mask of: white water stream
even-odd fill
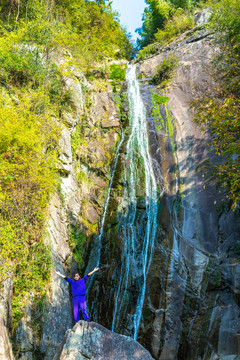
[[[129,118],[129,125],[131,132],[126,148],[126,156],[124,164],[125,188],[124,199],[127,204],[126,209],[126,213],[122,223],[123,235],[122,253],[124,254],[122,261],[120,277],[115,299],[113,314],[112,331],[116,331],[120,323],[128,301],[128,285],[133,277],[137,278],[138,285],[136,291],[137,301],[136,299],[135,310],[132,321],[133,325],[132,336],[136,340],[141,319],[146,287],[146,280],[152,258],[157,226],[157,213],[158,209],[157,200],[157,184],[153,168],[152,160],[149,151],[149,147],[146,116],[146,111],[141,97],[139,84],[136,78],[136,66],[130,65],[127,70],[126,80],[128,84]],[[141,177],[142,185],[145,189],[145,194],[144,233],[139,236],[139,231],[136,224],[137,206],[137,196],[136,189],[139,184],[139,163],[143,172]]]
[[[96,266],[97,267],[99,266],[101,253],[102,245],[102,241],[101,241],[103,233],[105,220],[109,202],[110,198],[111,190],[114,177],[118,160],[119,154],[120,149],[122,144],[124,140],[124,132],[122,132],[121,137],[121,139],[119,143],[114,157],[112,170],[111,173],[111,177],[109,185],[108,193],[106,202],[104,208],[102,219],[101,218],[100,231],[98,237],[98,250]]]
[[[109,203],[111,192],[113,182],[118,160],[120,149],[124,140],[124,133],[122,130],[121,137],[116,152],[114,156],[113,163],[111,171],[111,176],[109,184],[108,192],[106,202],[104,206],[103,214],[101,219],[100,228],[99,234],[97,238],[97,243],[95,249],[96,249],[96,253],[94,255],[94,266],[99,268],[101,255],[102,247],[102,236],[103,234],[105,221]],[[95,273],[92,277],[91,275],[90,281],[88,283],[88,290],[92,287]],[[92,308],[96,307],[94,300],[92,303]],[[86,272],[90,271],[91,268],[90,268],[88,263],[88,268]]]

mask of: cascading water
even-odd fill
[[[126,204],[126,212],[122,220],[121,227],[123,236],[122,243],[122,251],[123,257],[115,300],[112,324],[112,331],[118,331],[119,325],[127,314],[124,314],[128,301],[128,290],[129,284],[134,282],[135,310],[132,320],[132,336],[136,340],[140,323],[145,295],[146,284],[146,280],[153,253],[154,242],[156,234],[158,205],[157,182],[155,178],[153,166],[149,151],[149,147],[145,107],[141,98],[139,84],[136,78],[136,66],[130,65],[127,71],[126,80],[128,84],[129,118],[129,125],[131,132],[126,148],[126,155],[124,163],[124,170],[125,186],[124,197]],[[140,222],[142,229],[140,233],[139,218],[137,211],[137,203],[139,198],[137,190],[140,186],[143,190],[144,194],[140,199],[145,203],[141,205],[145,210],[141,216]]]

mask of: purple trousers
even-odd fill
[[[81,309],[82,314],[85,321],[88,321],[89,319],[89,317],[86,311],[86,298],[83,294],[83,296],[76,296],[72,298],[73,307],[73,311],[75,323],[76,321],[77,323],[80,319],[79,308]]]

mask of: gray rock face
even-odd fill
[[[24,317],[19,321],[18,326],[14,335],[14,348],[16,351],[15,355],[16,359],[22,358],[26,360],[31,360],[33,359],[34,347],[34,341],[35,335],[34,331],[31,327],[31,319],[30,302],[25,311],[25,317]]]
[[[145,306],[153,311],[153,303],[155,309],[154,322],[152,327],[151,349],[156,359],[164,360],[177,359],[194,359],[198,356],[196,350],[205,353],[206,359],[210,359],[213,353],[203,349],[209,341],[216,353],[222,356],[237,354],[240,350],[240,345],[234,334],[240,331],[239,311],[236,303],[239,299],[239,285],[236,279],[239,270],[235,261],[227,261],[227,256],[237,257],[232,252],[230,256],[229,249],[234,248],[240,232],[238,216],[231,213],[226,213],[220,217],[216,210],[216,204],[220,201],[220,197],[215,188],[205,182],[204,175],[196,171],[198,164],[205,160],[214,159],[214,155],[208,149],[207,142],[210,142],[208,134],[201,131],[193,121],[193,113],[190,106],[196,95],[200,95],[213,86],[212,80],[208,70],[209,62],[217,50],[211,46],[211,38],[208,33],[204,32],[190,41],[185,40],[177,44],[170,44],[167,50],[176,55],[180,61],[174,80],[167,90],[161,94],[169,97],[168,105],[172,116],[175,120],[176,164],[179,170],[179,179],[182,197],[178,215],[174,212],[173,200],[176,195],[176,181],[168,171],[173,164],[169,155],[169,148],[162,146],[162,133],[156,131],[156,138],[159,145],[154,147],[155,138],[150,136],[153,151],[152,155],[156,160],[157,156],[154,150],[159,148],[161,155],[161,166],[163,177],[169,184],[167,192],[171,209],[170,218],[166,219],[162,217],[161,223],[166,230],[169,238],[173,238],[173,243],[163,245],[168,251],[171,246],[175,264],[173,268],[169,267],[164,271],[168,273],[168,279],[164,275],[159,285],[165,282],[164,291],[166,295],[159,293],[159,305],[157,306],[151,280],[154,276],[155,268],[159,266],[156,262],[169,260],[161,255],[159,259],[156,251],[149,277],[149,290],[150,296]],[[139,69],[148,78],[152,76],[155,68],[169,52],[163,53],[141,63]],[[158,90],[143,83],[142,92],[149,116],[149,127],[155,133],[154,125],[151,115],[151,97],[149,90],[158,92]],[[235,302],[232,293],[229,297],[222,289],[227,280],[234,294]],[[205,320],[209,325],[208,331],[201,329],[203,323],[199,321],[201,313],[205,313]],[[204,292],[211,287],[213,293],[210,297],[206,293],[207,305],[202,302]],[[164,319],[158,315],[158,306],[164,305]],[[192,311],[183,296],[184,293],[194,307],[199,310]],[[214,309],[206,315],[207,307],[214,301],[211,297],[215,298]],[[199,337],[205,337],[205,345],[199,345]],[[147,333],[148,325],[143,326],[143,334]],[[171,231],[168,227],[169,221],[174,225]],[[188,309],[193,314],[190,323]],[[144,338],[141,342],[149,348]],[[221,311],[217,310],[221,303],[223,307]],[[174,295],[177,287],[179,295]],[[211,274],[206,276],[206,269]],[[159,267],[163,272],[163,264]],[[196,297],[191,291],[196,291]],[[212,285],[206,285],[210,281]]]
[[[5,325],[8,329],[11,328],[11,318],[12,314],[11,303],[11,299],[13,282],[12,278],[9,278],[3,282],[0,295],[0,316],[3,320]]]
[[[116,360],[120,359],[125,360],[151,360],[152,358],[148,351],[141,346],[140,344],[128,337],[111,332],[99,324],[92,322],[88,323],[88,322],[81,321],[76,324],[72,330],[67,331],[63,342],[60,348],[56,354],[53,360],[83,360],[87,359],[98,360]]]
[[[67,174],[69,174],[71,172],[72,168],[72,160],[71,141],[71,135],[67,128],[65,127],[63,127],[62,134],[60,141],[60,149],[61,153],[59,157],[59,159],[61,162],[61,169]]]
[[[195,14],[194,19],[196,25],[199,26],[203,24],[208,22],[211,14],[212,13],[208,10],[210,9],[206,9],[202,10],[202,11]]]
[[[215,155],[209,151],[207,144],[210,140],[208,134],[197,127],[193,120],[194,115],[190,105],[196,95],[201,96],[206,90],[213,88],[213,82],[209,70],[209,63],[218,49],[212,46],[212,38],[204,29],[199,34],[176,44],[170,44],[165,52],[141,63],[139,69],[148,78],[152,76],[155,68],[170,52],[176,55],[181,61],[172,84],[161,94],[169,97],[168,106],[175,123],[176,161],[179,172],[180,191],[182,196],[177,215],[174,211],[174,196],[176,196],[176,181],[167,170],[171,167],[169,152],[162,144],[162,134],[158,131],[156,135],[161,155],[161,167],[163,176],[168,183],[168,200],[171,210],[170,219],[162,218],[162,225],[166,230],[169,238],[173,237],[173,243],[163,245],[169,252],[169,244],[175,260],[174,268],[167,267],[169,281],[164,275],[159,285],[167,281],[164,291],[166,295],[159,293],[159,304],[156,308],[156,302],[151,283],[157,262],[167,260],[164,255],[159,257],[157,248],[149,276],[149,283],[150,301],[146,301],[146,308],[151,309],[154,303],[155,312],[151,343],[152,352],[156,358],[161,360],[178,359],[197,359],[199,355],[205,359],[215,359],[214,354],[231,357],[240,352],[239,333],[240,332],[238,267],[237,254],[235,247],[239,238],[240,230],[239,216],[231,212],[220,214],[216,211],[216,206],[220,201],[220,196],[214,187],[206,183],[204,174],[196,170],[199,164],[205,160],[214,160]],[[149,90],[149,86],[143,83],[142,91],[146,104],[149,116],[150,129],[155,132],[151,116],[151,108]],[[210,14],[206,11],[196,17],[197,25],[203,24]],[[163,306],[165,311],[165,321],[158,313],[157,307]],[[172,235],[167,225],[169,221],[174,224]],[[180,290],[176,301],[174,295],[176,286]],[[144,335],[148,328],[145,322],[143,329]],[[151,91],[158,92],[156,88],[151,87]],[[153,150],[153,158],[158,157]],[[180,296],[185,291],[185,299]],[[203,324],[209,324],[206,329]],[[148,348],[143,338],[143,343]],[[153,135],[150,141],[154,141]]]
[[[100,120],[103,128],[116,127],[120,126],[119,125],[119,121],[117,117],[117,113],[116,106],[110,94],[106,93],[99,93],[94,95],[94,105],[93,109],[92,114],[93,119],[96,121]]]
[[[202,29],[197,34],[189,33],[187,39],[184,33],[181,39],[171,44],[160,54],[136,65],[143,76],[141,92],[146,107],[149,133],[149,145],[153,162],[160,166],[165,188],[164,194],[161,198],[161,209],[153,259],[149,270],[141,322],[138,334],[138,341],[151,352],[152,356],[158,360],[191,360],[224,358],[235,359],[240,352],[240,319],[239,248],[240,222],[238,214],[231,212],[218,213],[217,206],[221,200],[221,196],[216,189],[205,181],[205,175],[196,169],[203,160],[216,160],[215,156],[206,144],[211,142],[208,133],[203,133],[193,120],[194,115],[190,105],[196,95],[200,96],[214,85],[209,71],[210,61],[218,49],[213,46],[212,37],[209,31]],[[106,224],[101,257],[101,273],[96,275],[95,287],[90,295],[90,302],[99,297],[104,300],[92,310],[93,319],[111,329],[113,309],[118,287],[120,264],[125,261],[126,254],[119,218],[113,218]],[[160,91],[158,87],[149,84],[148,80],[153,76],[155,69],[168,54],[174,54],[181,60],[174,79],[165,91]],[[130,273],[125,295],[129,300],[127,306],[121,308],[124,319],[116,330],[127,335],[131,333],[132,318],[135,310],[134,287]],[[163,103],[158,106],[160,116],[158,120],[153,115],[152,92],[170,98],[166,107]],[[113,205],[117,216],[121,217],[121,206]],[[170,135],[169,127],[170,118],[173,129]],[[143,210],[139,199],[139,211]],[[138,236],[142,236],[138,228]]]
[[[10,344],[9,338],[8,331],[4,323],[4,321],[2,317],[0,317],[0,360],[14,360],[11,343]]]
[[[0,360],[12,360],[14,359],[12,351],[12,348],[9,336],[9,330],[11,327],[11,302],[12,286],[13,282],[11,278],[10,278],[3,282],[0,295]]]

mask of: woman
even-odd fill
[[[75,273],[73,280],[61,274],[60,272],[56,271],[57,274],[63,278],[71,285],[72,289],[72,297],[73,309],[74,319],[76,323],[80,320],[79,307],[80,307],[83,317],[85,321],[89,321],[89,317],[86,311],[86,292],[85,285],[89,277],[90,276],[95,272],[99,270],[99,268],[95,268],[94,270],[87,275],[86,275],[81,279],[79,273]]]

